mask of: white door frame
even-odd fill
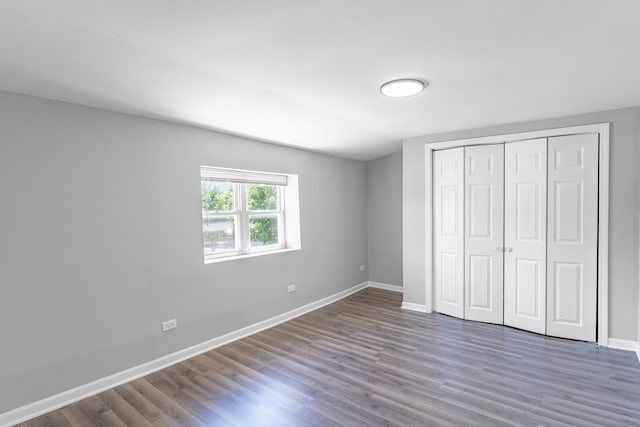
[[[595,133],[599,134],[599,161],[598,238],[598,320],[597,335],[598,344],[602,346],[608,346],[609,337],[608,322],[608,260],[609,226],[609,141],[610,123],[598,123],[594,124],[541,130],[472,138],[429,143],[425,144],[425,214],[426,246],[426,311],[432,313],[434,296],[432,260],[433,254],[432,244],[433,240],[432,223],[432,152],[436,150],[472,145],[479,145],[514,142],[524,140],[576,134]]]

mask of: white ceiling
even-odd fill
[[[0,7],[0,89],[200,126],[269,141],[366,160],[400,149],[402,138],[425,134],[640,105],[640,1],[636,0],[261,0],[2,0]],[[378,93],[381,82],[407,76],[425,78],[431,84],[424,93],[408,99],[387,99]]]

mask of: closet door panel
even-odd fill
[[[433,214],[434,258],[433,263],[435,291],[435,308],[437,312],[461,318],[464,316],[464,289],[463,285],[464,275],[464,196],[464,154],[463,147],[433,152]]]
[[[472,255],[468,259],[469,271],[469,279],[470,283],[469,287],[470,293],[468,296],[470,307],[484,309],[491,309],[492,302],[491,285],[493,275],[492,268],[492,256]]]
[[[594,134],[584,134],[549,138],[548,157],[548,192],[549,213],[548,218],[547,277],[547,335],[590,341],[596,340],[597,282],[598,161],[598,136]]]
[[[546,333],[546,266],[547,168],[547,138],[505,144],[505,205],[504,300],[504,323],[508,325],[542,334]]]
[[[504,144],[465,147],[465,263],[464,267],[465,287],[465,319],[503,324],[503,254],[497,249],[503,245],[503,197],[504,175]]]

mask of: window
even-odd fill
[[[204,262],[212,262],[223,258],[249,256],[288,249],[299,249],[299,243],[299,221],[292,225],[298,232],[287,234],[287,228],[292,217],[288,212],[286,200],[291,186],[291,176],[278,174],[218,168],[201,166],[202,222]],[[297,199],[297,178],[294,174],[296,185],[296,195],[290,198]],[[297,244],[292,237],[298,234]]]

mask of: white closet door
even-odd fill
[[[464,210],[463,206],[464,176],[464,152],[462,147],[434,152],[433,159],[433,169],[434,173],[433,182],[433,214],[434,258],[433,263],[435,290],[435,310],[440,313],[462,318],[464,314],[464,290],[463,286],[464,270]]]
[[[505,215],[504,290],[504,324],[543,334],[546,332],[546,265],[547,251],[546,247],[547,187],[547,138],[505,144]]]
[[[549,138],[548,153],[548,210],[547,305],[547,335],[590,341],[595,341],[596,334],[597,284],[598,161],[598,136],[594,134],[584,134]]]
[[[465,260],[465,319],[502,324],[503,320],[503,253],[497,249],[503,247],[504,159],[504,144],[465,147]]]

